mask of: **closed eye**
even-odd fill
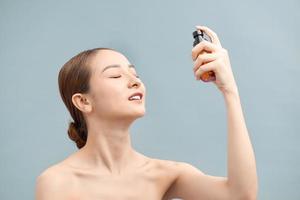
[[[110,77],[111,78],[120,78],[121,76],[122,75],[118,76]]]
[[[119,76],[114,76],[109,78],[120,78],[121,76],[120,74]],[[141,78],[137,75],[134,75],[138,78]]]

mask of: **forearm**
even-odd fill
[[[223,93],[225,101],[227,113],[227,118],[228,122],[227,126],[228,130],[228,180],[229,186],[231,190],[234,194],[241,195],[245,194],[251,196],[252,199],[255,199],[257,194],[257,177],[255,157],[250,140],[244,118],[238,90],[239,89],[235,88],[234,89],[224,92]]]

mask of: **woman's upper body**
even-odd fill
[[[61,200],[121,200],[129,199],[132,200],[165,200],[175,198],[194,200],[201,198],[206,199],[231,199],[226,183],[226,178],[222,177],[214,177],[206,175],[196,168],[188,163],[157,159],[148,157],[136,152],[136,161],[132,161],[131,167],[121,172],[118,171],[114,172],[108,171],[104,166],[94,169],[82,168],[78,159],[77,152],[61,162],[50,167],[43,172],[37,179],[36,200]]]
[[[37,179],[36,190],[36,200],[70,199],[109,200],[120,199],[141,200],[165,200],[175,198],[179,198],[187,200],[212,199],[256,199],[257,182],[254,156],[244,121],[237,90],[226,49],[222,48],[216,34],[206,27],[200,27],[212,37],[213,43],[202,42],[194,47],[192,51],[192,57],[195,62],[194,67],[194,72],[197,79],[204,73],[211,70],[215,72],[216,78],[215,83],[224,95],[228,112],[228,178],[207,175],[189,163],[151,158],[139,153],[132,148],[129,129],[135,120],[145,115],[145,102],[146,90],[145,86],[137,74],[134,67],[123,54],[111,49],[100,48],[84,51],[70,59],[62,68],[59,73],[59,90],[62,98],[74,121],[69,124],[68,135],[75,142],[79,150],[61,162],[54,165],[43,171]]]

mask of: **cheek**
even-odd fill
[[[125,89],[117,85],[112,86],[111,84],[104,85],[103,83],[103,87],[97,89],[97,93],[96,91],[94,102],[97,108],[97,110],[110,110],[115,107],[117,107],[125,103],[127,99],[129,94],[127,94]]]

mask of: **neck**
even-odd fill
[[[111,173],[115,173],[120,174],[124,169],[129,167],[129,165],[133,160],[137,158],[137,154],[134,150],[131,145],[131,140],[129,132],[129,128],[132,122],[133,121],[118,120],[114,120],[106,121],[97,119],[99,120],[89,121],[88,125],[88,138],[86,143],[84,147],[80,150],[85,157],[88,161],[93,167],[103,167]]]

